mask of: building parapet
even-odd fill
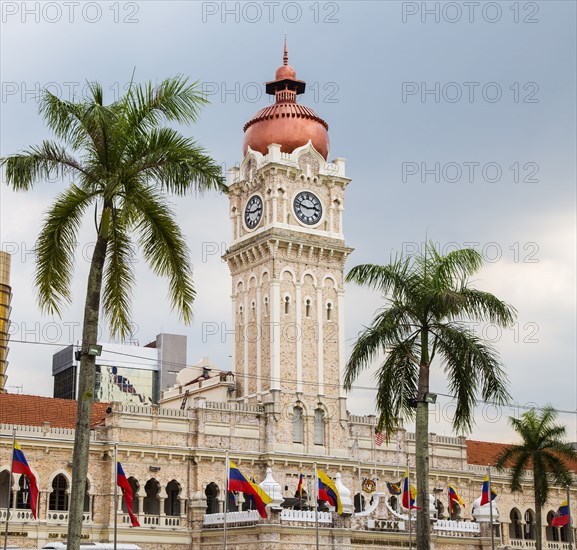
[[[315,511],[313,510],[304,510],[282,509],[280,516],[281,521],[302,522],[316,522]],[[333,524],[332,512],[324,512],[318,511],[318,522],[325,524]]]

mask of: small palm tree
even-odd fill
[[[90,266],[84,312],[69,522],[67,543],[69,550],[79,549],[89,450],[89,437],[95,373],[95,357],[88,353],[90,344],[96,344],[101,303],[112,334],[124,338],[130,334],[130,301],[135,280],[131,260],[137,243],[154,273],[168,278],[170,300],[184,322],[190,322],[195,295],[187,245],[165,196],[168,192],[180,197],[192,191],[226,190],[220,167],[195,141],[164,125],[171,121],[184,124],[196,121],[200,107],[206,103],[197,84],[189,84],[182,76],[162,81],[158,86],[131,86],[125,96],[105,106],[101,85],[89,83],[90,97],[80,102],[64,101],[45,90],[41,99],[40,110],[48,127],[62,143],[46,141],[25,151],[0,160],[6,172],[6,181],[16,190],[29,190],[38,181],[55,176],[74,178],[72,182],[47,212],[36,246],[37,259],[35,284],[41,309],[47,313],[60,315],[65,304],[71,302],[71,283],[77,237],[85,214],[93,207],[96,230],[96,240]]]
[[[521,438],[521,443],[507,448],[497,457],[496,468],[502,471],[507,467],[511,466],[510,481],[512,491],[522,491],[523,476],[528,470],[532,470],[534,490],[536,519],[537,527],[536,532],[536,550],[542,550],[542,508],[547,501],[552,482],[564,488],[572,482],[572,473],[568,466],[569,461],[577,461],[577,454],[571,445],[565,441],[566,435],[566,427],[555,423],[557,415],[552,406],[548,405],[539,412],[532,409],[522,414],[519,419],[513,417],[509,417],[510,424]]]
[[[481,268],[483,258],[477,251],[470,249],[457,250],[444,256],[439,254],[432,243],[427,243],[423,252],[407,258],[396,259],[389,265],[358,265],[350,271],[345,280],[377,290],[385,296],[386,305],[378,311],[371,324],[358,337],[346,367],[344,385],[349,390],[361,371],[384,353],[384,359],[375,375],[377,382],[376,408],[379,414],[378,429],[391,435],[401,417],[412,418],[416,412],[416,455],[417,501],[417,550],[428,550],[430,546],[428,487],[429,467],[428,434],[428,404],[425,399],[429,389],[430,366],[435,357],[439,356],[452,394],[456,396],[456,408],[453,423],[455,429],[462,432],[471,430],[477,391],[486,400],[503,403],[509,398],[504,371],[494,349],[472,333],[465,323],[466,320],[484,321],[503,326],[511,325],[515,317],[515,310],[491,294],[469,287],[469,277]]]

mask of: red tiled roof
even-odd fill
[[[77,408],[77,401],[73,400],[27,395],[6,393],[0,395],[0,423],[17,425],[40,426],[49,421],[51,427],[66,428],[75,428]],[[103,422],[109,403],[94,403],[90,422],[91,428]]]
[[[489,464],[494,467],[498,457],[504,450],[510,446],[509,444],[470,440],[466,440],[467,450],[467,460],[468,464],[471,464],[487,466]],[[567,465],[577,473],[577,461],[572,462]]]

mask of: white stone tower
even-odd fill
[[[343,231],[344,191],[350,180],[346,177],[344,160],[339,158],[328,163],[328,125],[310,109],[297,103],[296,98],[305,91],[305,83],[296,79],[295,70],[289,65],[285,43],[284,64],[277,70],[275,80],[266,84],[267,93],[276,95],[276,103],[259,111],[245,126],[244,158],[240,166],[229,173],[230,214],[233,230],[232,242],[224,257],[232,274],[232,313],[236,329],[233,362],[237,383],[237,398],[249,403],[263,403],[275,422],[267,424],[267,443],[271,450],[340,454],[347,446],[345,423],[345,397],[342,387],[342,374],[345,364],[343,271],[346,258],[352,250],[345,245]]]

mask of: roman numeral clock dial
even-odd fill
[[[254,229],[259,223],[262,217],[263,209],[263,203],[261,197],[258,195],[253,195],[248,201],[245,208],[244,216],[244,220],[246,225],[248,229]]]
[[[321,220],[322,214],[322,205],[320,199],[312,193],[308,191],[302,191],[297,194],[293,203],[295,213],[298,219],[305,224],[310,225],[315,225]]]

